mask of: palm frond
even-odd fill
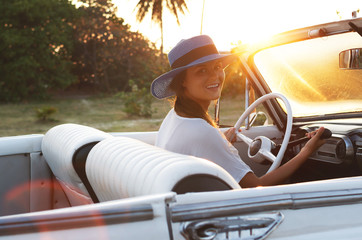
[[[179,17],[179,13],[180,13],[184,14],[186,9],[188,11],[187,5],[185,0],[139,0],[135,8],[136,12],[136,17],[139,22],[143,21],[147,13],[151,11],[151,17],[153,21],[159,24],[161,31],[161,52],[163,52],[163,21],[162,17],[163,15],[164,5],[170,10],[175,17],[177,21],[178,25],[180,25]]]
[[[152,16],[152,20],[153,20],[157,23],[161,23],[162,21],[163,5],[163,0],[153,0]]]
[[[152,0],[139,0],[139,1],[136,6],[134,10],[134,11],[138,11],[136,13],[136,17],[139,22],[141,22],[145,19],[144,18],[149,11],[151,7],[152,3]]]
[[[167,0],[166,3],[167,8],[172,12],[175,17],[177,21],[178,25],[180,25],[179,18],[179,12],[183,14],[185,13],[185,10],[188,10],[185,0]]]

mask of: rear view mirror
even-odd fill
[[[339,68],[344,69],[362,69],[362,48],[357,48],[353,49],[350,49],[340,52],[339,57]]]

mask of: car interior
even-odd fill
[[[217,190],[240,189],[239,185],[221,168],[204,159],[172,153],[153,146],[158,132],[121,133],[106,133],[90,127],[74,124],[63,124],[52,128],[44,135],[40,134],[0,138],[0,216],[63,208],[169,191],[180,193]],[[298,87],[292,84],[300,81],[301,74],[273,75],[276,66],[262,68],[258,65],[270,61],[276,56],[274,50],[267,50],[266,55],[256,52],[245,59],[241,58],[243,69],[250,84],[257,96],[263,96],[271,92],[285,92],[295,114],[288,134],[287,115],[283,104],[273,98],[264,103],[262,111],[255,116],[265,118],[261,123],[245,116],[245,124],[240,125],[243,135],[252,140],[262,135],[274,142],[271,152],[276,156],[282,147],[278,147],[286,138],[285,152],[280,160],[280,164],[287,162],[298,153],[305,143],[305,134],[322,126],[330,130],[331,134],[326,141],[289,180],[289,184],[346,177],[361,176],[362,170],[362,127],[360,111],[360,102],[362,61],[360,37],[356,31],[349,35],[353,40],[351,45],[344,45],[333,52],[333,60],[337,70],[326,76],[320,73],[318,66],[307,74],[318,80],[319,88],[333,96],[322,101],[315,94],[293,95]],[[250,157],[248,144],[239,139],[234,145],[237,149],[242,160],[259,176],[265,174],[272,165],[270,161],[256,161]],[[334,82],[352,95],[346,96],[331,90],[329,81],[336,74],[339,78]],[[322,52],[307,53],[302,51],[310,59],[313,66],[322,61],[318,56],[327,54],[322,47]],[[237,123],[237,119],[224,121],[221,109],[220,116],[220,126],[222,131]],[[331,29],[316,32],[320,40],[327,47],[326,37]],[[332,43],[347,42],[343,38],[336,41],[332,37]],[[351,86],[344,86],[348,76],[351,80]],[[282,47],[281,52],[290,53],[290,49]],[[299,107],[301,102],[309,103],[303,108]],[[277,79],[277,82],[268,82],[269,79]],[[353,107],[350,103],[357,104],[357,108]],[[341,111],[334,114],[335,108]],[[246,110],[241,108],[240,115]],[[339,100],[347,97],[347,101]],[[250,96],[248,91],[244,96]],[[320,114],[324,109],[326,113]]]

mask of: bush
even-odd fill
[[[223,89],[223,95],[231,97],[234,97],[244,93],[245,89],[245,76],[243,76],[241,69],[241,64],[238,60],[225,69],[225,81]]]
[[[36,109],[36,116],[39,121],[48,121],[53,120],[55,119],[51,118],[52,115],[57,112],[57,108],[49,106],[45,106],[47,107],[44,107]]]
[[[0,102],[18,102],[24,100],[44,99],[48,97],[48,90],[54,88],[64,88],[73,83],[77,78],[70,72],[74,64],[70,60],[71,54],[73,47],[73,27],[72,23],[77,16],[75,6],[66,0],[43,0],[21,1],[10,1],[0,0],[0,71],[1,75],[0,82]]]
[[[159,75],[164,72],[164,68],[168,66],[166,59],[153,43],[140,33],[131,31],[131,26],[125,23],[124,19],[117,17],[115,8],[111,0],[95,1],[97,0],[78,0],[83,3],[78,9],[81,16],[76,25],[75,34],[76,41],[73,54],[74,72],[78,77],[78,81],[76,85],[81,88],[87,87],[105,93],[113,93],[121,91],[127,91],[129,80],[132,79],[140,88]]]
[[[121,92],[115,95],[115,96],[120,98],[122,102],[123,106],[122,110],[128,114],[129,116],[150,117],[151,117],[154,112],[155,112],[152,107],[152,102],[153,98],[151,94],[150,93],[149,88],[145,87],[139,88],[137,84],[132,80],[130,80],[128,84],[131,88],[131,91],[127,92]]]

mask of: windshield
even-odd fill
[[[256,54],[254,59],[255,64],[270,88],[272,92],[278,92],[284,94],[290,102],[293,112],[293,117],[300,117],[339,113],[362,111],[362,69],[339,69],[339,53],[347,49],[358,48],[362,48],[362,38],[358,34],[353,32],[353,33],[342,34],[299,42],[267,49]]]

